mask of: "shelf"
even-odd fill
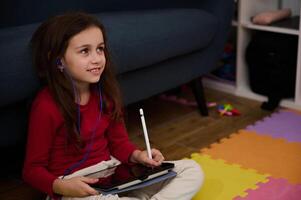
[[[237,88],[237,90],[235,92],[236,95],[238,96],[247,98],[259,101],[267,101],[267,97],[266,97],[262,95],[257,94],[246,88]]]
[[[246,88],[244,88],[236,87],[234,83],[227,81],[219,81],[206,76],[202,79],[204,87],[211,88],[220,91],[246,98],[262,102],[267,101],[267,97],[262,95],[257,94]],[[292,98],[290,99],[284,99],[280,102],[280,106],[289,108],[294,109],[301,110],[301,105],[296,104],[296,102]]]
[[[232,94],[234,94],[236,89],[235,83],[230,81],[224,80],[218,80],[214,78],[210,78],[209,76],[206,76],[202,78],[203,85],[206,87],[221,91],[226,92]]]
[[[268,31],[272,32],[288,34],[295,35],[299,35],[299,30],[294,29],[290,28],[287,28],[272,26],[256,25],[251,22],[243,22],[242,25],[243,27],[255,30]]]
[[[267,101],[267,97],[262,95],[257,94],[253,92],[250,90],[241,88],[237,88],[236,92],[234,93],[238,96],[255,100],[263,102],[263,101]],[[286,107],[294,109],[301,110],[301,105],[296,104],[296,103],[293,98],[289,98],[287,99],[282,99],[280,103],[280,106]]]
[[[300,20],[300,16],[296,16],[286,19],[278,21],[273,23],[272,26],[282,28],[297,30],[298,32],[299,28]]]
[[[236,81],[232,82],[225,80],[216,78],[208,77],[203,78],[203,82],[205,87],[211,88],[238,96],[255,100],[261,102],[267,101],[267,97],[262,95],[257,94],[252,91],[249,84],[248,69],[245,59],[245,51],[253,35],[254,30],[273,32],[277,33],[295,35],[299,37],[299,42],[296,71],[296,90],[293,98],[289,99],[284,99],[280,102],[280,106],[294,109],[301,110],[301,24],[300,20],[301,10],[301,4],[300,0],[283,0],[281,9],[287,7],[292,9],[293,17],[282,20],[266,26],[264,25],[256,25],[251,22],[251,17],[256,15],[256,14],[270,10],[275,10],[279,9],[279,2],[275,0],[239,0],[237,3],[237,9],[238,19],[232,19],[232,30],[237,31],[236,46]]]

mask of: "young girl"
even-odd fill
[[[48,194],[48,198],[77,199],[171,199],[181,200],[190,199],[199,189],[203,180],[203,174],[198,164],[191,160],[174,161],[175,165],[176,177],[144,188],[117,195],[101,195],[88,184],[97,183],[97,179],[89,178],[84,175],[106,168],[119,162],[128,163],[139,163],[149,166],[159,166],[165,159],[158,149],[152,149],[152,155],[153,159],[149,159],[146,150],[142,151],[129,141],[122,116],[122,109],[120,95],[115,77],[113,76],[111,63],[106,44],[106,36],[103,27],[94,16],[83,13],[69,13],[51,18],[38,27],[31,40],[34,65],[37,69],[39,75],[48,84],[38,94],[32,105],[30,116],[27,150],[23,173],[24,180],[39,190]]]

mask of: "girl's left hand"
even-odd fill
[[[137,150],[134,151],[131,156],[130,161],[138,163],[151,167],[159,166],[164,161],[164,157],[160,151],[156,149],[152,148],[154,149],[151,149],[152,157],[152,159],[149,158],[146,150],[143,151]]]

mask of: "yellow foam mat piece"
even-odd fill
[[[241,166],[226,164],[223,160],[217,159],[212,159],[209,155],[203,154],[195,153],[191,155],[191,159],[195,160],[202,168],[204,172],[205,176],[204,184],[200,190],[193,198],[193,200],[231,200],[235,197],[239,196],[243,197],[247,195],[244,191],[248,189],[255,189],[259,186],[255,185],[260,182],[267,182],[269,175],[265,174],[258,174],[255,170],[243,169],[239,167]]]
[[[237,134],[233,134],[228,138],[223,139],[218,143],[212,144],[210,148],[206,148],[201,150],[202,153],[210,155],[212,158],[225,160],[229,164],[235,163],[240,165],[244,168],[252,168],[263,174],[267,173],[276,178],[284,178],[293,184],[301,184],[301,144],[297,142],[289,142],[281,138],[273,138],[268,135],[260,135],[253,131],[242,130]]]

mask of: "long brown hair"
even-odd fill
[[[72,12],[50,18],[39,26],[33,35],[31,41],[33,59],[33,63],[38,73],[39,77],[45,80],[49,87],[51,94],[56,102],[64,118],[68,133],[69,138],[74,139],[79,143],[81,142],[76,125],[78,123],[76,115],[77,111],[77,107],[71,81],[62,73],[57,69],[57,60],[63,57],[69,44],[70,39],[77,34],[86,29],[92,27],[98,27],[102,32],[105,44],[107,39],[104,27],[94,16],[80,12]],[[102,92],[104,97],[104,112],[108,112],[108,107],[110,107],[110,114],[112,119],[117,120],[121,119],[122,108],[122,104],[120,92],[112,67],[112,63],[108,51],[106,44],[105,47],[104,51],[106,59],[106,65],[100,79]]]

